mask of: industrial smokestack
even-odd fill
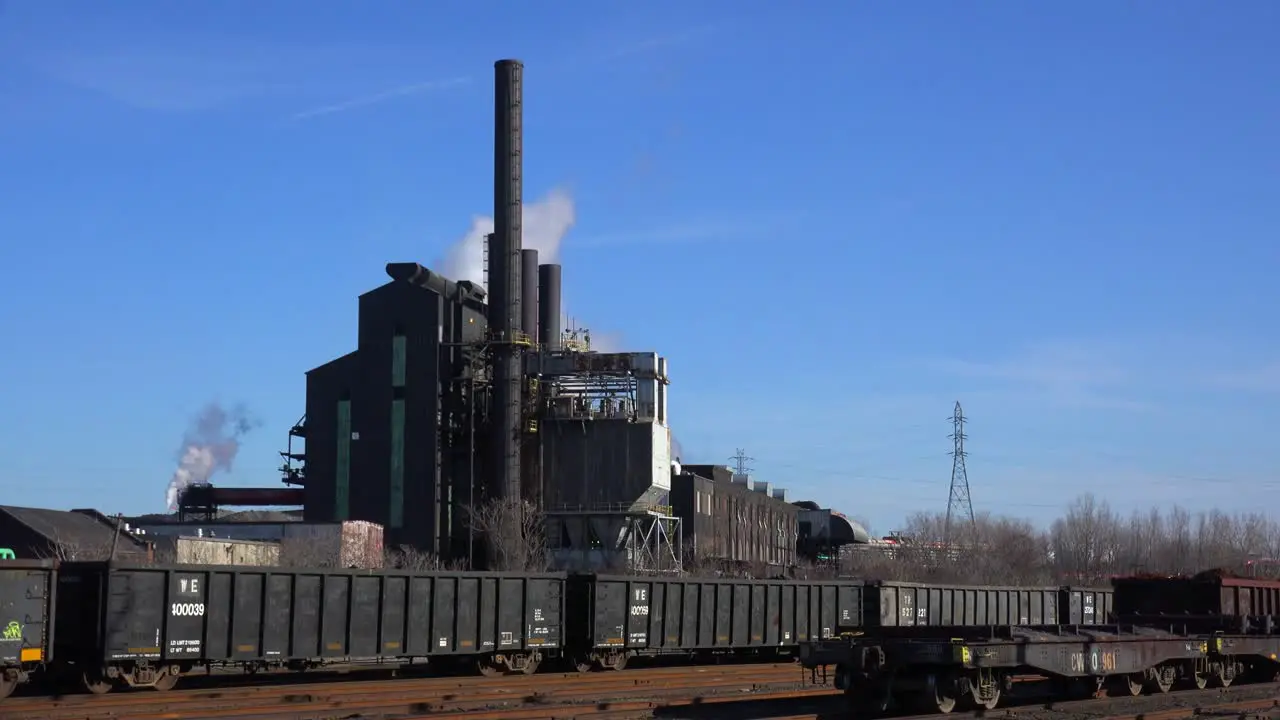
[[[494,348],[492,434],[491,442],[490,495],[496,498],[521,498],[521,471],[520,432],[522,373],[520,348],[512,343],[521,329],[520,251],[522,246],[522,63],[516,60],[501,60],[495,63],[494,208],[495,229],[489,247],[489,329],[497,336]]]
[[[521,255],[522,331],[529,336],[536,347],[539,342],[538,309],[539,290],[538,261],[539,253],[537,249],[521,249]]]
[[[562,269],[560,264],[545,264],[538,267],[538,298],[539,336],[548,351],[557,351],[561,349],[562,330],[561,325],[561,279]]]

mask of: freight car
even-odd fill
[[[600,668],[621,670],[632,655],[685,654],[694,657],[722,654],[747,655],[780,655],[794,653],[801,641],[839,636],[843,632],[856,630],[862,623],[862,582],[845,581],[808,581],[681,579],[596,575],[572,576],[566,603],[568,650],[579,672]]]
[[[1116,615],[1124,621],[1140,625],[1211,636],[1212,655],[1207,670],[1208,678],[1225,687],[1241,676],[1274,677],[1280,669],[1280,582],[1265,579],[1232,577],[1219,571],[1209,571],[1192,577],[1146,577],[1118,578],[1112,581],[1116,591]]]
[[[56,573],[59,603],[54,604],[49,644],[59,677],[76,679],[88,692],[103,693],[119,686],[171,689],[181,676],[199,668],[222,667],[251,672],[275,666],[304,670],[332,663],[427,664],[471,667],[483,674],[534,673],[546,660],[570,658],[580,671],[624,668],[630,656],[678,653],[691,656],[795,654],[802,640],[833,637],[861,626],[862,584],[850,581],[797,582],[744,580],[699,580],[553,573],[409,572],[183,565],[159,566],[96,562],[67,562]]]
[[[1037,672],[1053,678],[1062,694],[1079,696],[1096,691],[1109,681],[1123,693],[1138,694],[1145,688],[1166,693],[1180,677],[1203,687],[1208,680],[1213,646],[1209,639],[1160,629],[1113,625],[1116,597],[1112,589],[1064,587],[975,587],[875,582],[864,589],[864,629],[859,635],[801,643],[801,664],[812,669],[835,667],[834,681],[865,713],[876,714],[898,704],[923,712],[949,712],[959,705],[995,708],[1017,673]]]
[[[7,697],[21,684],[26,683],[52,659],[48,642],[53,629],[50,620],[56,592],[55,577],[55,564],[51,561],[21,561],[6,559],[0,563],[0,699]]]
[[[921,627],[989,626],[1088,625],[1105,623],[1112,610],[1113,590],[1092,588],[934,585],[902,582],[880,582],[866,584],[864,624],[888,632],[896,629],[912,632]]]
[[[1280,585],[1210,577],[1194,580],[1117,580],[1111,590],[1071,588],[963,588],[884,584],[867,589],[864,616],[868,625],[859,636],[801,643],[801,664],[812,669],[835,667],[835,682],[865,713],[874,714],[899,704],[927,712],[949,712],[960,704],[994,709],[1016,673],[1040,673],[1052,679],[1062,696],[1083,696],[1107,687],[1120,694],[1163,693],[1180,683],[1190,687],[1227,686],[1249,668],[1268,680],[1276,675],[1280,638],[1263,616],[1242,613],[1242,609],[1269,611],[1280,594]],[[911,608],[912,623],[902,608]]]
[[[471,664],[483,673],[535,672],[542,659],[560,654],[565,576],[561,574],[506,574],[471,572],[404,573],[391,571],[309,570],[214,566],[147,566],[107,563],[64,563],[57,578],[60,595],[76,599],[58,603],[54,617],[58,629],[53,645],[61,670],[79,677],[88,691],[101,694],[120,684],[169,690],[183,674],[198,667],[236,666],[249,671],[278,665],[300,670],[334,662],[426,661]]]

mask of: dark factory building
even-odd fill
[[[286,451],[285,482],[304,486],[304,519],[315,522],[366,520],[382,525],[390,543],[412,545],[447,559],[478,560],[484,553],[462,512],[494,498],[519,497],[540,487],[537,462],[530,435],[538,399],[523,371],[524,353],[539,351],[533,340],[538,310],[555,318],[555,333],[559,333],[559,285],[543,289],[555,297],[540,298],[538,275],[559,278],[559,271],[538,267],[536,252],[522,250],[522,63],[503,59],[494,67],[494,230],[485,248],[489,303],[484,289],[470,281],[451,281],[415,263],[391,263],[385,268],[392,281],[360,296],[357,350],[307,373],[306,415],[290,435],[306,440],[303,452]]]
[[[768,483],[756,482],[745,476],[736,476],[728,467],[708,465],[683,465],[673,477],[670,497],[674,514],[682,519],[683,545],[686,553],[694,556],[738,563],[763,564],[783,567],[795,565],[799,507],[786,501],[784,490],[771,488]]]
[[[463,425],[480,409],[471,403],[479,349],[487,328],[484,291],[470,282],[451,282],[414,263],[387,265],[391,281],[359,297],[358,349],[307,373],[305,509],[304,519],[313,522],[364,520],[380,523],[396,541],[453,556],[463,538],[458,506],[474,503],[475,480],[482,474],[476,462],[479,439]]]
[[[447,561],[462,560],[479,570],[494,558],[510,558],[513,553],[486,551],[486,544],[512,537],[520,519],[490,523],[481,537],[466,513],[490,500],[524,500],[541,511],[553,566],[567,571],[620,567],[666,571],[678,565],[686,547],[729,561],[786,566],[795,564],[800,508],[786,501],[785,492],[714,466],[679,466],[671,460],[668,359],[656,352],[594,352],[587,333],[562,332],[560,265],[539,263],[537,250],[522,248],[523,65],[503,59],[494,68],[494,230],[485,245],[485,288],[472,282],[450,280],[413,262],[386,265],[390,281],[360,296],[356,350],[307,372],[306,413],[293,430],[282,470],[286,484],[302,486],[305,522],[364,520],[382,525],[388,544],[414,546]],[[293,437],[302,438],[306,447],[294,450]]]

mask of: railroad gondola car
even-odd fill
[[[915,634],[923,627],[1015,626],[1034,626],[1068,624],[1092,624],[1104,622],[1111,611],[1112,593],[1110,589],[1088,588],[942,585],[902,582],[876,582],[866,584],[864,624],[887,633]]]
[[[27,682],[52,660],[49,641],[54,627],[50,620],[56,592],[56,565],[53,561],[5,560],[0,561],[0,699],[7,697],[20,685]]]
[[[859,629],[862,622],[862,583],[857,581],[805,581],[666,578],[601,575],[576,575],[571,578],[567,600],[566,633],[570,655],[579,671],[602,668],[621,670],[631,656],[681,654],[693,656],[720,655],[757,656],[794,654],[801,642]]]
[[[154,566],[102,563],[64,563],[57,581],[63,598],[76,598],[57,605],[54,649],[63,669],[79,676],[88,691],[101,694],[120,684],[168,689],[185,673],[207,666],[237,666],[247,671],[274,666],[302,669],[338,662],[467,662],[486,674],[535,671],[542,659],[560,655],[565,575],[559,574],[329,570],[286,570],[260,567]]]

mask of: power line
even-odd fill
[[[966,420],[959,401],[955,403],[952,419],[953,429],[951,436],[954,444],[952,454],[953,462],[948,503],[944,531],[944,544],[950,546],[953,535],[953,520],[962,523],[967,515],[970,530],[976,535],[976,520],[972,504],[965,459],[967,455],[964,444],[967,437],[964,429]]]
[[[756,459],[746,455],[745,449],[737,447],[735,455],[729,457],[730,460],[734,461],[734,470],[737,475],[747,475],[751,473],[754,468],[748,464]]]

